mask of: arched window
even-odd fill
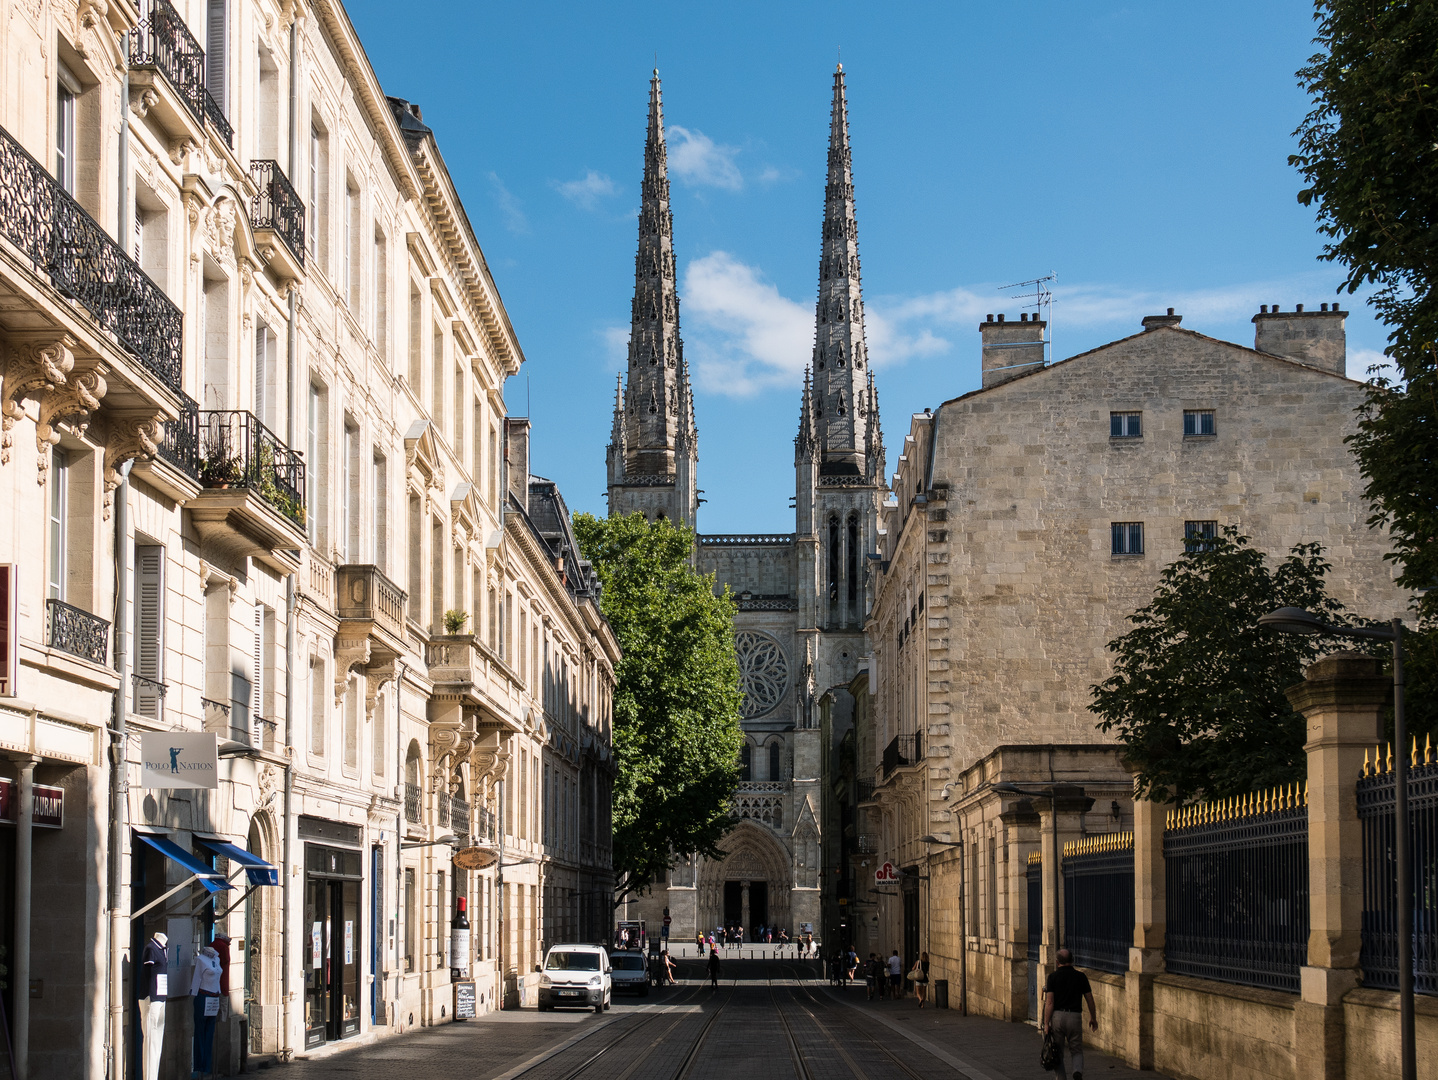
[[[751,746],[747,741],[742,745],[741,756],[741,772],[740,781],[747,782],[751,780]]]
[[[768,748],[768,780],[777,781],[782,779],[781,772],[781,751],[779,742],[771,742]]]
[[[858,559],[859,531],[857,514],[851,513],[848,519],[848,543],[846,568],[848,580],[848,610],[850,625],[858,625],[861,614],[858,609]]]

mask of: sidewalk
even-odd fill
[[[1035,1026],[980,1017],[961,1017],[957,1011],[936,1009],[929,1005],[920,1011],[912,994],[899,1001],[866,1001],[863,985],[839,989],[824,985],[815,988],[819,994],[854,1007],[840,1012],[859,1023],[865,1013],[895,1034],[889,1048],[897,1049],[905,1035],[974,1080],[1033,1080],[1050,1075],[1039,1068],[1041,1039]],[[1166,1080],[1154,1071],[1138,1071],[1107,1055],[1086,1048],[1084,1080]],[[865,1026],[869,1033],[879,1035],[874,1026]]]

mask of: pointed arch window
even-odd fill
[[[858,585],[859,529],[857,513],[851,512],[848,519],[848,540],[846,564],[848,595],[849,618],[851,623],[857,623],[860,618],[858,599]]]
[[[778,781],[782,779],[781,770],[781,750],[779,741],[774,741],[769,744],[768,751],[768,779],[772,781]]]

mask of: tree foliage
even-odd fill
[[[716,855],[718,842],[731,825],[731,801],[737,786],[742,698],[733,635],[734,605],[727,592],[715,597],[712,576],[697,575],[690,564],[694,532],[662,520],[650,524],[638,513],[625,517],[604,519],[578,514],[573,523],[582,553],[595,565],[603,585],[601,606],[623,649],[614,700],[613,741],[619,769],[613,796],[615,869],[621,895],[644,888],[665,874],[674,856]]]
[[[1341,603],[1327,594],[1324,578],[1329,568],[1318,544],[1299,544],[1274,568],[1236,527],[1225,525],[1220,536],[1191,547],[1164,570],[1152,601],[1127,619],[1134,628],[1107,645],[1115,657],[1115,675],[1091,688],[1101,730],[1116,733],[1135,772],[1139,794],[1157,801],[1183,801],[1198,795],[1220,798],[1303,779],[1306,772],[1304,757],[1305,721],[1287,702],[1284,690],[1301,681],[1304,667],[1327,652],[1352,647],[1343,640],[1285,634],[1259,627],[1257,618],[1285,605],[1305,608],[1332,625],[1348,625]]]
[[[1423,590],[1438,583],[1438,344],[1438,79],[1438,3],[1428,0],[1319,0],[1314,4],[1319,52],[1296,74],[1315,104],[1296,132],[1301,147],[1290,159],[1305,179],[1298,201],[1317,209],[1319,231],[1328,238],[1322,257],[1347,266],[1343,290],[1377,287],[1370,303],[1390,329],[1388,353],[1394,376],[1374,378],[1360,413],[1358,431],[1349,440],[1362,469],[1372,510],[1370,524],[1390,530],[1403,587]],[[1418,604],[1419,630],[1410,638],[1409,689],[1410,727],[1421,732],[1438,729],[1438,593],[1435,589]]]

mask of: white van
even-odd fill
[[[602,946],[577,944],[552,945],[546,956],[538,992],[538,1009],[545,1012],[558,1006],[593,1007],[597,1014],[611,1007],[612,983],[611,967],[607,952]]]

